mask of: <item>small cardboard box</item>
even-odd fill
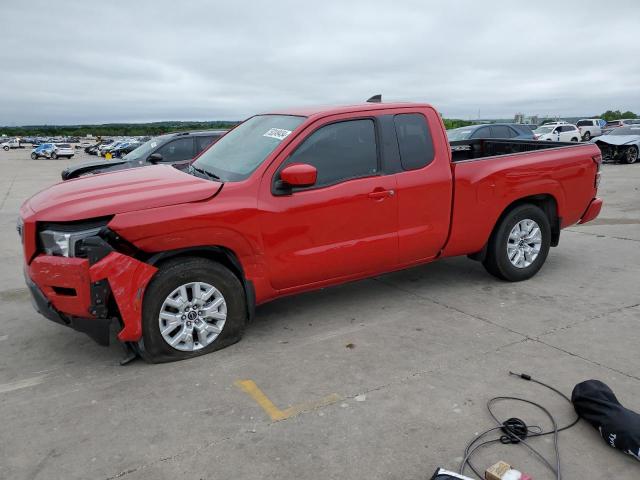
[[[507,471],[511,469],[510,465],[502,461],[501,461],[488,468],[485,472],[485,480],[501,480],[503,476]]]

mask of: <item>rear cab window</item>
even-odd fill
[[[397,138],[402,168],[406,171],[419,169],[424,167],[433,161],[434,157],[434,149],[426,118],[422,114],[416,113],[409,114],[398,114],[394,116],[394,122]]]

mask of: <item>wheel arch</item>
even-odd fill
[[[252,321],[255,315],[256,298],[254,284],[246,278],[244,270],[238,257],[234,251],[224,246],[197,246],[165,251],[157,253],[148,258],[146,262],[160,269],[162,264],[169,260],[173,260],[180,257],[189,258],[197,257],[207,259],[219,263],[229,269],[240,281],[243,286],[245,293],[247,308],[248,320]]]
[[[554,247],[558,246],[559,242],[562,219],[559,215],[558,206],[558,202],[555,196],[549,193],[540,193],[516,199],[506,206],[498,217],[493,227],[488,240],[480,251],[467,256],[474,260],[483,261],[486,257],[488,246],[495,232],[507,214],[517,207],[524,204],[532,204],[538,206],[545,214],[549,220],[551,227],[551,246]]]

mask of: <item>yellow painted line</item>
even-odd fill
[[[306,411],[311,411],[340,401],[342,397],[335,393],[318,400],[294,405],[284,410],[280,410],[252,380],[238,380],[234,384],[246,393],[268,414],[272,421],[279,421],[287,419]]]

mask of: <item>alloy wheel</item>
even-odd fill
[[[160,332],[166,343],[177,350],[188,352],[199,350],[211,344],[221,333],[227,318],[227,306],[225,298],[220,291],[210,284],[202,282],[191,282],[179,286],[168,295],[162,305],[158,319]]]
[[[539,225],[534,221],[530,219],[523,219],[516,224],[512,229],[507,240],[507,255],[511,264],[518,268],[527,268],[535,261],[539,254],[542,244],[542,234]]]

